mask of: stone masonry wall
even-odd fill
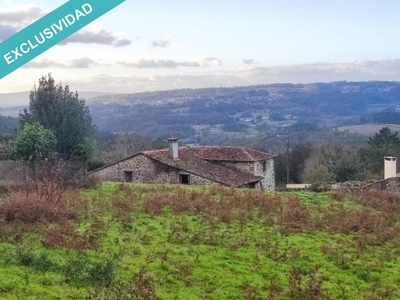
[[[125,160],[91,173],[87,176],[106,182],[125,182],[125,172],[132,172],[132,182],[139,183],[177,184],[179,184],[179,174],[185,174],[190,175],[190,184],[195,185],[210,185],[214,184],[221,185],[210,180],[197,175],[174,168],[151,159],[142,154],[140,154],[129,159]]]
[[[254,163],[252,162],[240,162],[222,161],[211,161],[214,163],[225,166],[229,167],[234,168],[247,173],[254,174],[255,170],[254,169]]]
[[[379,181],[362,187],[362,189],[366,190],[371,189],[380,190],[384,190],[394,192],[400,192],[400,178],[394,177],[392,178],[390,178]]]
[[[259,176],[263,176],[264,178],[259,183],[260,187],[259,188],[263,190],[266,190],[271,191],[275,190],[275,177],[274,164],[274,160],[272,157],[272,159],[265,160],[266,164],[265,173],[264,170],[263,161],[256,162],[255,165],[255,170],[254,175]]]
[[[275,181],[274,162],[274,158],[266,160],[266,172],[263,171],[263,161],[253,162],[239,162],[217,161],[213,162],[229,167],[235,168],[242,171],[252,174],[256,176],[261,176],[265,178],[255,185],[255,189],[270,190],[275,190]]]
[[[32,174],[28,164],[24,163],[23,161],[9,160],[0,160],[0,185],[4,185],[21,184],[25,182],[28,178],[32,178]],[[86,161],[78,161],[80,160],[72,161],[68,161],[68,160],[58,165],[62,170],[60,174],[63,178],[71,182],[78,182],[86,178],[87,169],[87,165]],[[37,170],[49,168],[55,166],[51,160],[47,162],[36,162]]]

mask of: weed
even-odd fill
[[[112,283],[116,276],[115,265],[113,261],[106,260],[104,263],[100,262],[93,265],[89,270],[89,281],[93,284],[97,286],[99,286],[103,285],[107,286]]]
[[[311,271],[308,279],[305,283],[303,277],[300,272],[297,268],[293,268],[290,273],[289,278],[289,294],[292,300],[304,300],[321,299],[326,300],[334,298],[328,293],[322,290],[322,285],[323,281],[319,273],[320,265],[318,265],[313,269]]]

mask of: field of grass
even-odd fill
[[[60,193],[61,198],[54,200],[55,193],[30,192],[28,196],[14,192],[5,196],[0,204],[0,299],[303,299],[400,299],[400,228],[398,223],[400,214],[400,196],[379,192],[353,194],[297,192],[284,194],[213,187],[208,188],[149,185],[104,184],[96,188]]]
[[[356,133],[371,136],[369,135],[373,135],[380,132],[378,131],[384,127],[388,127],[394,132],[400,132],[400,125],[390,124],[365,124],[363,125],[356,125],[340,127],[338,129],[341,131],[349,131],[349,133]]]

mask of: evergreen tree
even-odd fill
[[[72,93],[67,85],[56,84],[50,73],[48,76],[42,76],[39,80],[39,85],[30,91],[30,102],[29,106],[19,117],[21,128],[24,124],[37,122],[47,129],[51,130],[54,134],[57,140],[56,151],[68,157],[80,157],[89,158],[94,148],[94,142],[95,130],[89,110],[84,100],[79,98],[78,92]]]
[[[392,132],[389,127],[384,127],[377,133],[373,136],[369,138],[367,147],[365,153],[366,159],[368,163],[368,169],[375,174],[381,174],[383,171],[383,156],[398,156],[400,153],[400,139],[397,132]]]

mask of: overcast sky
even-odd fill
[[[0,80],[0,93],[30,90],[41,76],[51,72],[56,80],[70,84],[71,88],[79,91],[134,92],[180,88],[190,88],[290,82],[297,83],[322,82],[344,80],[352,81],[369,80],[400,80],[400,1],[394,0],[273,0],[128,0],[59,45],[52,48],[20,69]],[[0,42],[6,38],[66,2],[66,0],[0,0]]]

